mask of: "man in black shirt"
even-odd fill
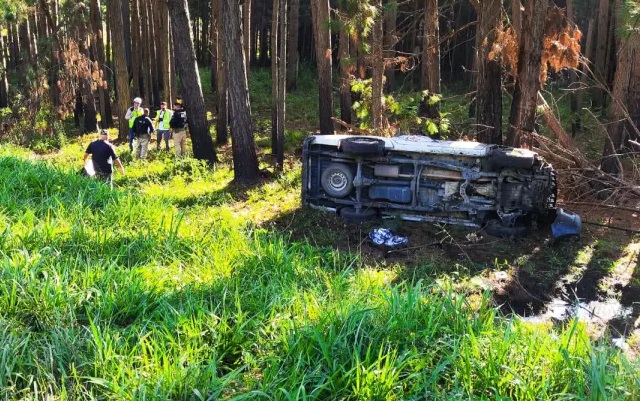
[[[123,175],[125,173],[124,168],[121,162],[115,152],[113,145],[108,142],[109,137],[106,130],[101,130],[100,139],[90,143],[85,151],[84,162],[85,164],[91,154],[92,163],[97,177],[112,186],[112,173],[113,171],[112,164],[117,163]]]
[[[150,133],[154,132],[153,122],[149,117],[150,110],[147,108],[144,109],[144,114],[135,118],[133,125],[135,136],[137,142],[135,152],[137,159],[145,159],[147,155],[148,151],[148,146],[150,138]]]

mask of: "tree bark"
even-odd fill
[[[385,7],[385,34],[384,38],[385,52],[385,58],[390,60],[394,58],[395,54],[395,50],[394,49],[397,41],[396,34],[397,6],[398,8],[397,0],[389,0],[387,7]],[[385,76],[386,80],[385,85],[387,92],[391,92],[395,90],[395,83],[396,67],[394,63],[389,62],[385,69]]]
[[[148,27],[148,37],[150,38],[149,45],[151,80],[151,93],[154,105],[159,107],[162,100],[160,95],[161,89],[161,82],[162,80],[160,74],[161,69],[159,68],[160,60],[160,55],[158,45],[159,41],[157,37],[158,22],[157,15],[154,11],[154,5],[152,0],[147,0],[147,16],[149,20]]]
[[[278,113],[277,117],[278,123],[276,154],[276,171],[282,171],[284,167],[284,154],[285,126],[286,104],[286,71],[287,67],[286,60],[287,51],[286,47],[288,31],[287,26],[287,0],[280,0],[279,11],[279,31],[278,35],[279,39],[278,68]]]
[[[150,49],[153,45],[152,37],[150,35],[150,30],[151,20],[147,13],[147,4],[149,0],[138,0],[140,8],[140,17],[141,51],[141,67],[142,75],[141,82],[143,86],[143,91],[147,99],[147,104],[151,109],[155,104],[158,108],[160,105],[155,103],[156,99],[153,98],[151,90],[151,83],[153,75],[151,71],[151,66],[152,62]]]
[[[141,83],[142,70],[141,63],[142,55],[141,50],[141,46],[143,43],[141,37],[140,14],[139,7],[140,9],[140,0],[130,0],[131,8],[131,26],[130,30],[132,58],[131,59],[131,71],[133,82],[133,91],[134,95],[142,97],[145,102],[147,102],[146,95]]]
[[[251,43],[251,24],[252,2],[251,0],[243,0],[243,4],[242,13],[243,21],[244,57],[245,67],[248,72],[250,67]]]
[[[542,56],[543,38],[545,22],[548,5],[548,0],[530,0],[526,3],[523,17],[521,34],[519,40],[518,69],[510,116],[510,125],[506,143],[510,146],[532,148],[532,134],[535,128],[535,124],[537,97],[538,92],[541,86],[540,79],[540,71]]]
[[[101,73],[101,77],[102,81],[98,89],[98,93],[100,101],[101,128],[113,127],[113,121],[111,108],[111,104],[106,77],[106,67],[102,15],[100,5],[98,0],[91,0],[90,5],[90,18],[93,37],[92,46],[95,50],[93,59],[98,63]]]
[[[256,182],[259,178],[259,169],[251,123],[251,112],[246,68],[244,62],[239,6],[237,0],[221,0],[222,6],[222,19],[224,50],[224,58],[228,64],[227,72],[230,110],[233,117],[231,121],[233,162],[234,166],[234,180],[242,184]]]
[[[333,104],[332,101],[332,63],[331,40],[331,34],[328,23],[330,18],[329,9],[329,0],[311,0],[312,15],[314,31],[319,90],[319,126],[321,135],[328,135],[334,132],[332,117]]]
[[[7,55],[6,48],[7,46],[5,37],[0,37],[0,108],[4,108],[9,106],[9,88],[7,74]]]
[[[383,25],[384,20],[382,17],[383,10],[381,0],[377,0],[375,4],[378,10],[379,14],[373,27],[372,38],[373,43],[372,50],[372,81],[371,110],[371,117],[372,129],[376,131],[385,129],[383,103],[383,82],[384,72],[383,41],[384,40]]]
[[[272,5],[272,23],[270,33],[270,48],[271,70],[271,138],[271,147],[272,155],[275,155],[277,150],[279,105],[278,64],[279,60],[278,53],[278,48],[279,40],[278,36],[279,30],[279,21],[278,23],[280,2],[279,0],[273,0]]]
[[[611,122],[608,126],[608,137],[605,142],[601,167],[603,171],[616,175],[622,173],[618,156],[623,151],[629,139],[637,140],[640,121],[640,34],[636,28],[630,32],[626,32],[620,35],[617,58],[617,66],[614,81],[612,96],[612,102],[609,119]]]
[[[610,0],[600,0],[598,8],[597,38],[596,41],[596,50],[594,66],[594,75],[599,85],[606,85],[607,80],[606,77],[607,73],[606,72],[607,56],[609,43],[608,44],[610,17]],[[596,87],[593,93],[593,106],[599,108],[604,107],[606,92],[601,88]]]
[[[216,28],[216,38],[215,42],[216,46],[214,53],[217,61],[216,67],[217,75],[216,89],[217,107],[218,114],[216,124],[216,145],[222,145],[228,143],[228,100],[227,77],[227,64],[224,55],[224,42],[222,22],[223,18],[220,1],[214,0],[216,3],[213,9]]]
[[[170,59],[170,41],[168,17],[168,12],[166,2],[162,1],[154,7],[157,17],[156,45],[158,57],[159,78],[162,83],[162,99],[171,105],[173,101],[172,84],[175,76],[172,63]]]
[[[500,22],[502,4],[502,0],[481,0],[472,3],[476,9],[478,20],[476,36],[477,65],[476,94],[476,104],[477,140],[482,143],[493,144],[502,144],[502,74],[500,62],[496,59],[490,60],[489,53],[497,37],[497,28]]]
[[[295,90],[297,86],[298,68],[298,62],[299,58],[298,49],[299,24],[300,4],[300,0],[290,0],[288,32],[287,55],[287,91]]]
[[[193,152],[196,159],[205,160],[211,164],[217,161],[213,140],[210,136],[201,84],[193,41],[189,27],[190,23],[187,0],[167,0],[167,4],[172,27],[176,65],[179,74],[184,88],[190,88],[182,93],[184,102],[188,112],[189,130],[191,136]]]
[[[118,96],[117,100],[119,119],[119,132],[118,139],[124,141],[128,139],[128,122],[124,117],[130,101],[129,86],[129,75],[127,70],[125,44],[123,36],[116,33],[123,32],[122,8],[124,0],[113,0],[108,3],[108,12],[110,13],[111,29],[116,34],[112,35],[113,55],[116,73],[116,84]],[[124,4],[128,5],[128,1]]]
[[[340,85],[339,89],[340,93],[340,112],[341,120],[348,124],[352,124],[352,109],[351,84],[351,75],[350,71],[354,70],[353,62],[350,61],[350,38],[345,21],[343,20],[340,25],[339,44],[340,76]],[[343,19],[347,17],[343,15]]]
[[[217,4],[217,0],[212,0],[210,5],[211,9],[210,42],[210,48],[211,56],[210,60],[211,80],[211,88],[214,93],[216,92],[217,84],[217,71],[218,57],[217,53],[218,43],[218,33],[216,12]]]
[[[425,0],[426,7],[425,11],[424,28],[425,32],[424,34],[422,58],[422,78],[421,87],[423,91],[426,90],[430,94],[438,94],[441,92],[440,87],[440,49],[438,7],[438,0]],[[428,118],[439,118],[439,109],[438,105],[428,105],[428,96],[423,100],[421,108],[423,115]]]

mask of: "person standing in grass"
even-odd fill
[[[148,151],[148,146],[150,138],[150,134],[154,131],[153,123],[149,116],[150,111],[145,107],[143,115],[137,117],[134,121],[133,127],[135,136],[137,141],[136,146],[136,157],[139,159],[145,159],[147,155]]]
[[[175,153],[177,157],[181,157],[185,153],[186,149],[186,142],[187,134],[186,130],[187,120],[187,115],[181,103],[176,102],[173,107],[174,111],[169,123],[174,141]]]
[[[139,96],[133,99],[133,106],[128,109],[125,116],[129,123],[129,147],[131,152],[133,152],[133,144],[135,133],[133,128],[133,124],[136,118],[143,115],[143,110],[141,107],[142,100]]]
[[[107,130],[102,130],[99,139],[90,143],[85,152],[83,161],[85,165],[90,154],[96,177],[113,187],[112,181],[113,163],[116,163],[119,167],[122,174],[126,174],[124,168],[120,160],[116,154],[114,146],[109,141],[109,136]]]
[[[157,150],[159,151],[161,148],[161,142],[164,138],[167,152],[169,149],[170,127],[169,123],[173,114],[172,110],[167,110],[167,102],[161,102],[160,105],[161,108],[158,112],[155,119],[157,130]]]

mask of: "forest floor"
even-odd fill
[[[610,337],[627,339],[627,345],[622,346],[632,356],[640,355],[640,269],[638,256],[640,252],[640,237],[627,231],[592,225],[586,222],[608,224],[630,230],[640,229],[640,220],[635,213],[583,206],[569,208],[581,216],[584,223],[581,237],[557,241],[553,241],[549,228],[540,228],[524,239],[498,239],[476,230],[459,227],[393,220],[386,220],[363,224],[346,224],[338,217],[320,212],[301,209],[278,216],[270,223],[297,241],[305,241],[316,246],[333,247],[347,252],[360,254],[362,266],[377,266],[382,269],[396,269],[398,281],[436,280],[440,277],[456,277],[456,285],[471,293],[490,292],[497,306],[507,315],[516,315],[544,323],[564,324],[575,317],[587,323],[594,338]],[[395,233],[408,238],[408,246],[398,249],[382,249],[368,240],[368,233],[378,227],[390,228]]]
[[[470,294],[491,293],[496,305],[508,316],[518,315],[530,320],[562,325],[576,317],[589,325],[594,338],[626,338],[624,347],[630,356],[640,356],[640,213],[604,207],[566,204],[561,206],[580,215],[584,223],[581,237],[558,241],[553,241],[549,227],[538,229],[524,239],[498,239],[479,231],[459,227],[393,220],[361,224],[347,224],[337,216],[296,206],[279,207],[278,203],[300,205],[298,182],[288,194],[263,194],[271,210],[257,213],[245,188],[225,187],[236,201],[236,213],[250,216],[256,224],[283,234],[295,241],[305,242],[316,247],[328,247],[359,256],[361,265],[394,270],[397,281],[437,280],[442,277],[456,277],[456,285]],[[301,140],[313,130],[316,100],[307,96],[314,88],[302,88],[289,97],[287,109],[293,114],[287,121],[286,169],[296,171],[295,180],[299,180]],[[268,71],[252,72],[252,108],[258,111],[254,116],[256,139],[263,167],[272,163],[269,152],[270,124],[267,117],[270,111],[267,97],[269,81]],[[408,237],[409,243],[405,248],[392,250],[376,248],[368,239],[368,232],[379,227],[391,228],[395,233]],[[446,106],[459,133],[470,127],[463,96],[451,96]],[[590,137],[580,141],[586,152],[596,154],[601,144],[597,138]],[[221,164],[231,166],[231,146],[218,147]],[[627,202],[627,208],[640,208],[640,200]],[[213,110],[213,98],[207,96],[207,109]],[[553,107],[563,113],[561,104]],[[259,185],[265,187],[270,184],[266,181]],[[595,205],[603,201],[591,200]],[[560,200],[564,196],[560,187]]]

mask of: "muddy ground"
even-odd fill
[[[584,222],[581,237],[554,241],[548,227],[536,230],[525,239],[498,239],[476,230],[458,227],[391,220],[362,224],[347,224],[333,215],[302,208],[271,223],[274,227],[295,239],[305,241],[319,247],[332,247],[362,255],[363,264],[393,269],[398,272],[397,281],[435,278],[444,274],[457,277],[467,291],[490,291],[496,304],[507,315],[517,314],[533,321],[551,321],[560,325],[574,316],[587,322],[595,338],[612,338],[632,356],[640,355],[640,268],[638,264],[640,239],[640,212],[582,205],[572,205],[565,208],[579,214]],[[393,232],[408,238],[409,242],[406,247],[399,249],[383,249],[372,244],[368,239],[368,232],[377,227],[391,228]]]

